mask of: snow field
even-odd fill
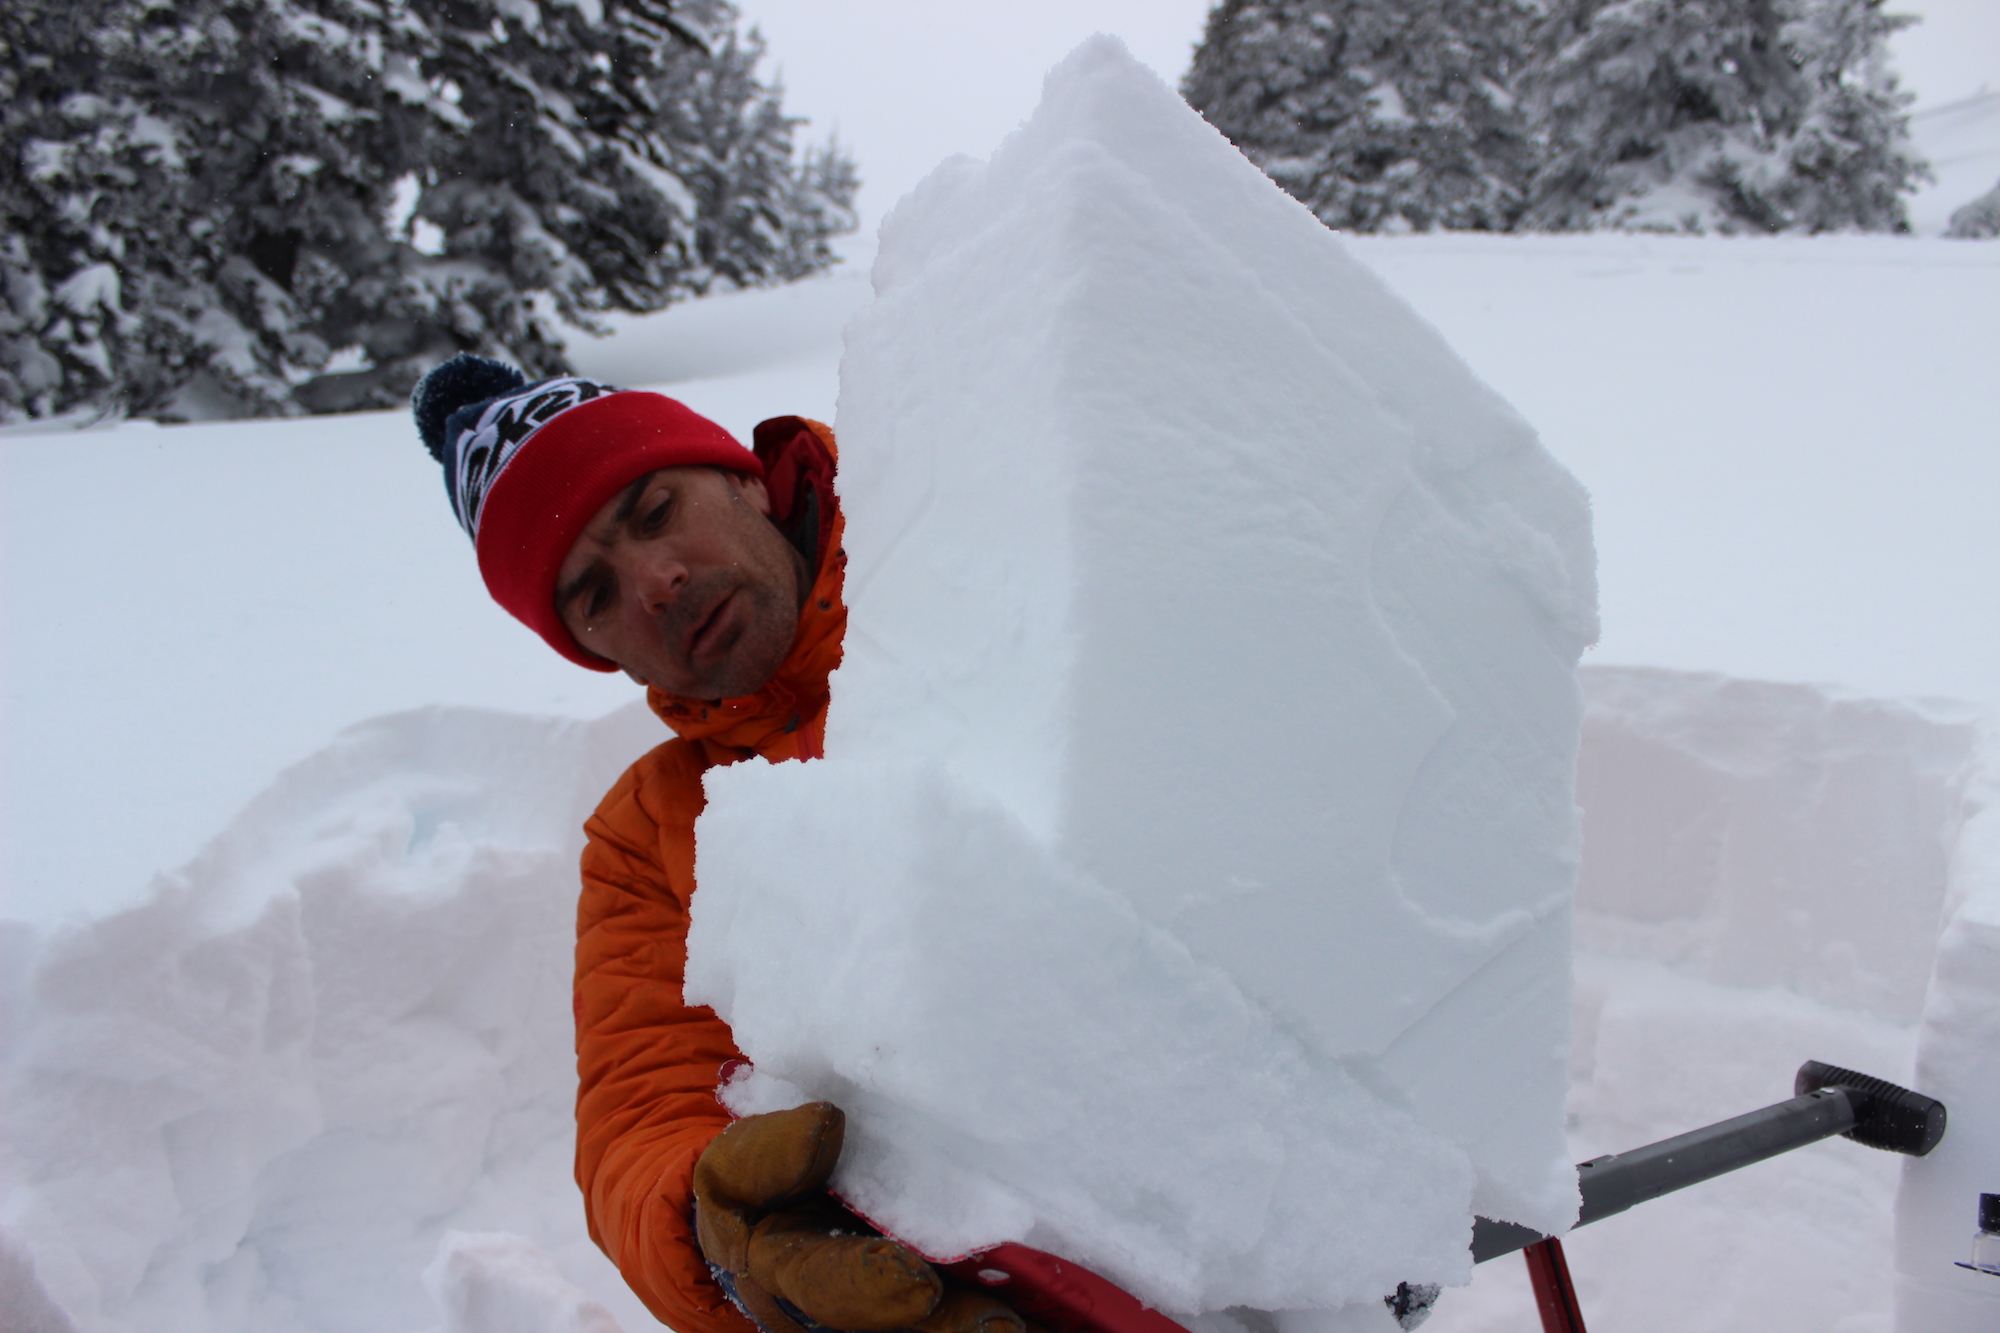
[[[1727,240],[1622,236],[1486,238],[1458,235],[1345,241],[1521,411],[1591,492],[1605,624],[1593,661],[1642,663],[1774,680],[1837,680],[1870,694],[2000,701],[2000,526],[1988,521],[2000,484],[1985,384],[2000,353],[2000,245],[1887,237]],[[439,701],[587,718],[629,698],[620,680],[572,670],[485,598],[435,472],[402,413],[334,418],[0,435],[0,734],[12,759],[0,769],[0,914],[39,925],[135,902],[155,872],[182,864],[277,773],[357,720]],[[691,303],[577,349],[582,370],[614,382],[665,388],[738,434],[779,409],[834,418],[841,327],[868,299],[865,246],[842,272],[795,287]],[[76,541],[78,514],[91,514],[90,540]],[[43,572],[59,550],[64,578]]]
[[[282,776],[149,902],[63,933],[39,951],[7,941],[0,1305],[36,1333],[175,1330],[344,1333],[647,1329],[655,1326],[586,1237],[571,1177],[569,958],[580,816],[622,765],[658,738],[657,722],[638,704],[590,725],[464,709],[424,710],[369,722]],[[1834,1140],[1583,1228],[1567,1244],[1588,1319],[1635,1333],[1888,1332],[1899,1240],[1904,1271],[1936,1275],[1969,1244],[1968,1182],[1994,1169],[1991,1105],[1991,918],[1969,875],[1992,857],[1989,778],[1952,769],[1954,756],[1980,758],[1975,725],[1964,713],[1683,673],[1587,668],[1580,796],[1584,811],[1569,1147],[1573,1160],[1635,1146],[1786,1097],[1797,1063],[1816,1057],[1897,1079],[1911,1078],[1928,963],[1903,942],[1955,900],[1919,1078],[1952,1103],[1953,1129],[1938,1157],[1910,1170],[1900,1238],[1891,1233],[1903,1160]],[[1447,1291],[1427,1329],[1479,1333],[1535,1327],[1523,1267],[1512,1256],[1475,1268],[1470,1288]],[[965,983],[990,995],[1003,1050],[1055,999],[976,972]],[[1774,948],[1741,950],[1732,939],[1776,906]],[[1100,1095],[1094,1083],[1055,1092],[1050,1118]],[[1903,1333],[1992,1326],[1904,1317]],[[1624,889],[1632,865],[1660,864],[1643,893]],[[1788,866],[1816,865],[1811,896]],[[1481,1070],[1454,1070],[1475,1095]],[[1096,1084],[1131,1074],[1120,1060]]]
[[[715,1005],[760,1073],[847,1107],[860,1146],[835,1181],[868,1215],[935,1255],[1021,1239],[1093,1266],[1166,1310],[1327,1309],[1378,1301],[1400,1281],[1463,1281],[1472,1211],[1558,1230],[1575,1217],[1575,1181],[1562,1139],[1579,651],[1596,633],[1592,554],[1583,492],[1428,327],[1117,43],[1089,42],[1049,76],[1041,109],[987,164],[947,163],[884,224],[872,305],[849,330],[840,410],[852,633],[824,763],[710,774],[689,950],[689,997]],[[1443,1073],[1476,1053],[1487,1071],[1476,1103]]]
[[[607,1308],[570,1282],[542,1249],[527,1238],[507,1233],[472,1233],[447,1231],[436,1259],[422,1274],[425,1287],[446,1319],[439,1333],[622,1333],[619,1323]]]
[[[2000,703],[2000,528],[1982,519],[2000,494],[1991,410],[1979,399],[2000,355],[2000,244],[1876,237],[1740,239],[1458,236],[1352,239],[1348,247],[1437,325],[1479,373],[1521,411],[1591,493],[1605,633],[1589,661],[1653,665],[1780,681],[1831,681],[1881,697],[1930,695]]]
[[[570,669],[486,602],[431,466],[401,413],[37,435],[0,439],[6,859],[0,950],[0,1047],[6,1058],[6,1192],[0,1219],[0,1308],[29,1328],[429,1328],[451,1320],[414,1276],[436,1261],[447,1228],[521,1241],[461,1243],[440,1299],[573,1319],[593,1300],[634,1331],[652,1325],[584,1237],[569,1171],[568,956],[576,821],[625,755],[578,779],[573,749],[495,752],[468,734],[429,753],[470,796],[493,778],[546,783],[546,809],[472,841],[547,852],[538,893],[507,895],[422,865],[392,881],[396,842],[339,844],[269,827],[282,803],[247,800],[352,720],[439,700],[592,718],[624,699],[622,684]],[[2000,248],[1886,237],[1745,241],[1435,236],[1347,242],[1526,415],[1593,493],[1607,617],[1597,661],[1641,661],[1993,701],[2000,672],[2000,567],[1988,381],[2000,341]],[[1737,1327],[1886,1329],[1886,1230],[1899,1161],[1836,1141],[1579,1232],[1569,1246],[1589,1315],[1637,1332]],[[1582,930],[1573,1156],[1626,1147],[1784,1096],[1796,1061],[1815,1055],[1898,1078],[1918,1040],[1906,1020],[1793,991],[1813,970],[1721,981],[1624,945],[1600,966],[1595,930],[1621,918],[1586,910]],[[263,1025],[212,1020],[261,1001],[256,969],[232,961],[267,937],[187,919],[212,877],[191,867],[146,884],[228,824],[221,842],[286,837],[369,865],[381,918],[314,945],[352,972],[411,916],[406,895],[436,892],[436,949],[398,964],[427,973],[353,1028],[400,1032],[408,1048],[496,1049],[511,1078],[483,1078],[476,1060],[425,1056],[407,1099],[374,1086],[331,1121],[343,1158],[309,1129],[320,1076],[304,1059],[245,1096],[266,1044]],[[853,270],[795,288],[694,303],[577,349],[585,372],[670,390],[738,433],[776,410],[833,418],[838,328],[868,293]],[[1972,1024],[1992,964],[1985,906],[1958,909],[1946,936],[1958,987],[1927,1036],[1926,1082],[1953,1100],[1956,1154],[1997,1043]],[[542,1035],[513,1048],[433,970],[459,932],[534,939],[491,964]],[[1431,1328],[1532,1328],[1519,1262],[1503,1259],[1445,1300]],[[401,742],[359,751],[340,741],[354,768],[298,795],[318,818],[388,811],[373,764],[411,766]],[[1918,901],[1858,904],[1853,959],[1932,920]],[[245,1163],[202,1166],[185,1145],[214,1106],[243,1117]],[[315,888],[285,869],[213,890],[244,913]],[[1801,878],[1743,878],[1740,900],[1798,912]],[[185,1003],[184,988],[233,968],[239,985],[207,1009]],[[1970,1213],[1946,1197],[1930,1234],[1962,1250]],[[1949,1186],[1968,1169],[1957,1155],[1910,1174]],[[660,738],[649,716],[631,713],[627,755]],[[1680,824],[1647,830],[1638,798],[1630,836],[1666,847]],[[574,1293],[548,1284],[520,1245],[549,1254]],[[49,1145],[52,1125],[73,1148],[39,1161],[14,1144]],[[251,1318],[251,1268],[277,1275]],[[351,989],[311,1007],[336,1028]],[[1585,907],[1600,837],[1585,822]],[[1974,1054],[1969,1073],[1946,1073],[1952,1050]],[[1910,841],[1872,853],[1893,870]]]

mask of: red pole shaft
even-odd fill
[[[1560,1241],[1552,1237],[1525,1247],[1524,1253],[1544,1333],[1587,1333]]]

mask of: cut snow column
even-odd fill
[[[1942,928],[1918,1038],[1916,1088],[1945,1102],[1950,1120],[1943,1140],[1929,1156],[1905,1163],[1897,1210],[1897,1327],[1900,1333],[1987,1333],[2000,1326],[2000,1276],[1957,1266],[1971,1260],[1980,1193],[2000,1193],[2000,742],[1988,736],[1968,782],[1966,820],[1954,847]]]
[[[1020,1239],[1093,1266],[1168,1310],[1327,1308],[1378,1299],[1399,1280],[1464,1281],[1472,1212],[1557,1231],[1573,1220],[1577,1193],[1563,1135],[1579,702],[1573,666],[1595,631],[1594,561],[1584,492],[1430,328],[1116,42],[1098,37],[1050,74],[1041,108],[987,163],[946,162],[883,226],[874,303],[849,331],[839,416],[852,619],[823,762],[710,773],[687,991],[725,1016],[759,1073],[728,1094],[746,1112],[809,1094],[839,1101],[852,1117],[840,1188],[874,1218],[938,1254]]]

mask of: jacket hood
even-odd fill
[[[757,754],[773,762],[822,756],[830,674],[840,664],[847,613],[843,598],[846,557],[841,544],[844,525],[834,485],[838,454],[831,429],[801,417],[779,417],[760,423],[753,434],[754,452],[763,466],[775,523],[815,571],[792,648],[771,681],[753,695],[721,700],[699,700],[649,687],[647,697],[654,712],[679,736],[700,748],[709,763],[728,763]]]

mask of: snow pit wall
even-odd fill
[[[1814,1057],[1945,1095],[1953,1112],[1948,1144],[1995,1141],[1917,1054],[1940,912],[1975,824],[1960,825],[1983,771],[1980,716],[1968,706],[1871,700],[1843,690],[1621,666],[1580,670],[1587,705],[1577,782],[1585,836],[1577,894],[1576,971],[1569,1119],[1574,1160],[1628,1150],[1789,1097],[1797,1064]],[[1565,1244],[1588,1324],[1638,1333],[1754,1329],[1875,1333],[1992,1326],[1897,1320],[1897,1265],[1911,1266],[1912,1189],[1898,1181],[1936,1180],[1951,1197],[1923,1254],[1933,1274],[1966,1255],[1972,1182],[1935,1156],[1920,1163],[1835,1138],[1669,1196],[1571,1234]],[[1469,1289],[1447,1292],[1425,1333],[1509,1333],[1538,1324],[1523,1265],[1505,1260],[1479,1267]]]
[[[622,769],[662,738],[658,720],[640,703],[589,724],[468,709],[430,709],[367,721],[282,775],[182,870],[159,877],[144,905],[52,935],[8,979],[0,1176],[0,1327],[44,1304],[80,1333],[241,1330],[263,1333],[414,1333],[454,1310],[554,1308],[562,1291],[546,1272],[507,1262],[507,1246],[472,1246],[448,1264],[438,1255],[444,1231],[509,1232],[635,1331],[653,1322],[587,1237],[572,1175],[575,1082],[570,994],[581,823]],[[419,1276],[439,1256],[436,1311]]]
[[[0,1188],[0,1308],[34,1333],[418,1331],[502,1307],[540,1327],[655,1327],[585,1236],[573,1180],[569,967],[580,820],[623,766],[662,735],[638,704],[590,727],[469,710],[432,710],[371,721],[282,777],[145,905],[37,941],[8,931]],[[2000,1001],[1989,988],[1991,923],[1970,871],[1991,865],[1991,754],[1977,755],[1970,712],[1683,673],[1595,667],[1579,673],[1588,703],[1578,792],[1584,809],[1573,1108],[1576,1158],[1627,1148],[1785,1096],[1797,1061],[1818,1056],[1905,1080],[1918,1043],[1907,1006],[1931,970],[1896,941],[1955,894],[1947,947],[1971,973],[1940,963],[1916,1083],[1952,1102],[1951,1157],[1913,1165],[1902,1199],[1903,1272],[1949,1283],[1971,1235],[1965,1198],[1997,1155],[1990,1083]],[[1638,1209],[1572,1236],[1571,1261],[1592,1320],[1640,1333],[1889,1327],[1898,1159],[1834,1141]],[[1533,1327],[1517,1265],[1500,1263],[1445,1297],[1428,1328],[1454,1333]],[[1717,953],[1728,931],[1771,912],[1811,944]],[[1902,1333],[1993,1327],[1946,1320],[1932,1293],[1904,1287]],[[1831,840],[1855,874],[1833,881],[1794,872]],[[1678,854],[1641,895],[1622,891],[1627,873]],[[1968,818],[1959,833],[1960,761],[1971,757]],[[1846,963],[1818,977],[1807,955]]]
[[[1562,1135],[1575,827],[1576,656],[1595,633],[1594,560],[1583,491],[1428,326],[1114,40],[1095,39],[1050,73],[1039,110],[987,163],[949,162],[902,202],[883,227],[873,303],[848,331],[840,411],[852,626],[823,763],[711,773],[689,950],[689,995],[722,1013],[762,1076],[847,1106],[854,1150],[836,1179],[862,1211],[933,1254],[1022,1240],[1094,1267],[1168,1311],[1337,1307],[1378,1300],[1401,1280],[1461,1281],[1473,1211],[1555,1231],[1575,1217],[1575,1181]],[[1482,1063],[1481,1096],[1465,1097],[1458,1071]]]
[[[1945,1101],[1951,1118],[1946,1138],[1930,1157],[1906,1164],[1898,1201],[1896,1325],[1901,1333],[1972,1333],[2000,1328],[2000,1276],[1957,1266],[1969,1259],[1979,1193],[2000,1193],[2000,749],[1989,736],[1968,785],[1963,827],[1952,849],[1945,912],[1922,1016],[1916,1059],[1916,1085]]]

